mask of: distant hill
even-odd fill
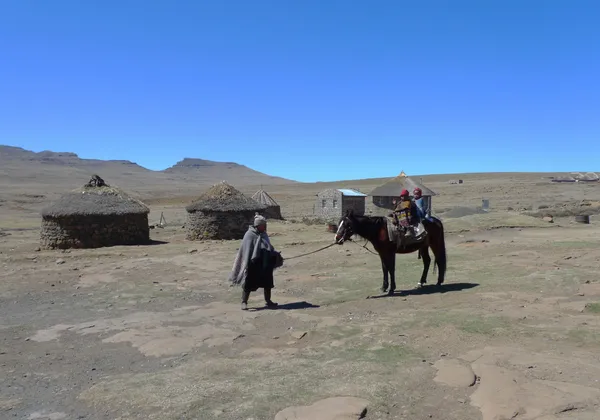
[[[270,176],[247,167],[233,162],[217,162],[208,160],[192,158],[185,158],[162,172],[175,175],[188,180],[194,180],[199,183],[203,181],[210,182],[224,180],[241,185],[256,185],[261,184],[276,185],[296,183],[297,182],[279,177]],[[234,182],[236,180],[240,181]]]
[[[195,193],[223,180],[235,186],[274,185],[283,185],[298,184],[295,181],[268,175],[239,164],[231,162],[217,162],[200,159],[185,158],[171,167],[163,171],[154,171],[127,160],[82,159],[76,153],[47,151],[35,152],[14,146],[0,145],[0,187],[6,192],[18,192],[24,189],[30,191],[40,188],[49,193],[58,192],[77,187],[88,181],[91,174],[98,174],[110,184],[117,185],[133,193],[157,195],[161,194],[174,195],[190,192]]]

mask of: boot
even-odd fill
[[[267,308],[274,308],[278,306],[278,304],[274,302],[272,302],[271,297],[271,288],[265,288],[264,291],[264,296]]]
[[[247,310],[247,303],[249,298],[250,292],[248,291],[243,291],[242,294],[242,300],[241,309],[243,310]]]

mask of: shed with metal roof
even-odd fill
[[[348,210],[353,210],[356,215],[364,215],[366,207],[366,199],[367,195],[355,189],[343,188],[337,189],[327,189],[320,192],[316,195],[316,201],[314,207],[314,215],[332,223],[337,223],[344,213]]]

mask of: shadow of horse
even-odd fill
[[[393,295],[385,294],[373,296],[369,296],[368,299],[377,299],[387,297],[399,297],[423,295],[427,295],[440,293],[440,294],[471,289],[480,285],[477,283],[448,283],[450,284],[436,285],[431,285],[423,286],[418,288],[396,291]]]
[[[298,301],[300,302],[295,302],[280,304],[275,308],[271,308],[263,307],[248,309],[251,310],[257,311],[266,310],[294,310],[314,308],[318,308],[321,306],[304,301]]]
[[[150,241],[143,245],[149,246],[160,245],[164,245],[169,244],[169,242],[160,240],[156,240],[152,239]]]

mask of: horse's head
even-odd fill
[[[353,212],[350,210],[345,213],[340,220],[338,226],[335,239],[338,245],[342,245],[346,241],[350,239],[354,233],[353,228]]]

